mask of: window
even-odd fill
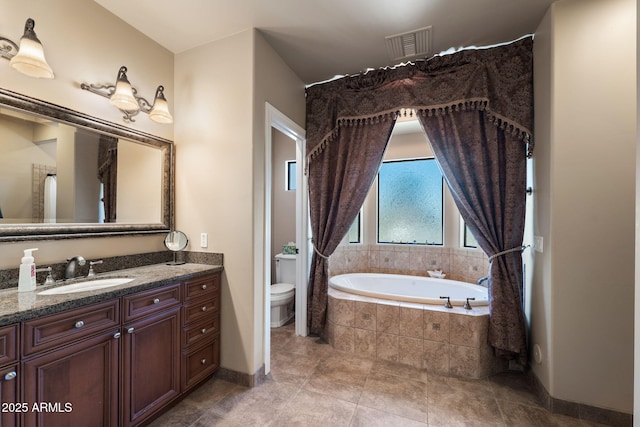
[[[361,225],[362,211],[360,211],[357,216],[350,228],[348,232],[348,241],[350,244],[357,243],[362,243],[361,235],[362,237],[362,229]]]
[[[289,160],[285,162],[286,173],[285,171],[285,185],[286,191],[292,191],[296,190],[296,160]]]
[[[393,243],[443,245],[443,179],[438,166],[434,158],[427,159],[416,159],[382,162],[378,176],[378,243]]]
[[[464,228],[463,237],[463,247],[470,248],[476,248],[478,247],[478,243],[476,239],[471,232],[468,226],[461,220]]]

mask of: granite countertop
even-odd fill
[[[96,274],[92,279],[121,277],[132,278],[131,282],[121,285],[92,291],[55,295],[37,295],[43,290],[72,283],[76,283],[86,279],[80,278],[47,286],[38,285],[37,290],[30,292],[18,292],[17,287],[0,291],[0,326],[11,324],[110,299],[194,278],[223,270],[223,266],[188,263],[180,265],[157,264]]]

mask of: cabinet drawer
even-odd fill
[[[118,329],[120,324],[119,301],[116,299],[79,308],[52,315],[47,316],[24,322],[23,329],[23,355],[31,354],[67,344],[96,333],[113,328]]]
[[[219,300],[216,296],[215,298],[209,299],[202,301],[197,301],[189,304],[185,304],[183,310],[183,326],[193,322],[207,318],[217,317],[219,308]]]
[[[217,315],[215,315],[205,320],[183,328],[182,337],[182,346],[185,348],[208,338],[220,332],[219,319]]]
[[[220,273],[187,281],[184,285],[185,302],[200,298],[211,298],[217,295],[220,289]]]
[[[182,361],[182,390],[184,391],[197,384],[208,376],[214,373],[219,366],[219,334],[213,340],[202,346],[187,352],[183,352]]]
[[[163,310],[180,304],[180,284],[172,285],[141,292],[123,297],[124,322],[158,312]]]
[[[17,350],[18,324],[0,328],[0,366],[7,365],[5,364],[11,363],[17,360]]]

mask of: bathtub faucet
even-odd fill
[[[463,308],[467,310],[471,310],[472,308],[472,307],[469,301],[475,301],[475,298],[473,297],[469,298],[466,298],[466,302],[463,307]]]
[[[445,299],[447,300],[444,305],[444,307],[449,309],[453,308],[453,307],[450,301],[450,297],[448,296],[440,296],[440,299]]]
[[[488,276],[487,276],[485,277],[484,277],[478,280],[477,283],[478,285],[482,285],[484,282],[488,281]]]

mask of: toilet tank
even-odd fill
[[[293,254],[284,254],[280,253],[275,256],[276,260],[276,279],[277,283],[288,283],[296,286],[296,259],[297,255]]]

